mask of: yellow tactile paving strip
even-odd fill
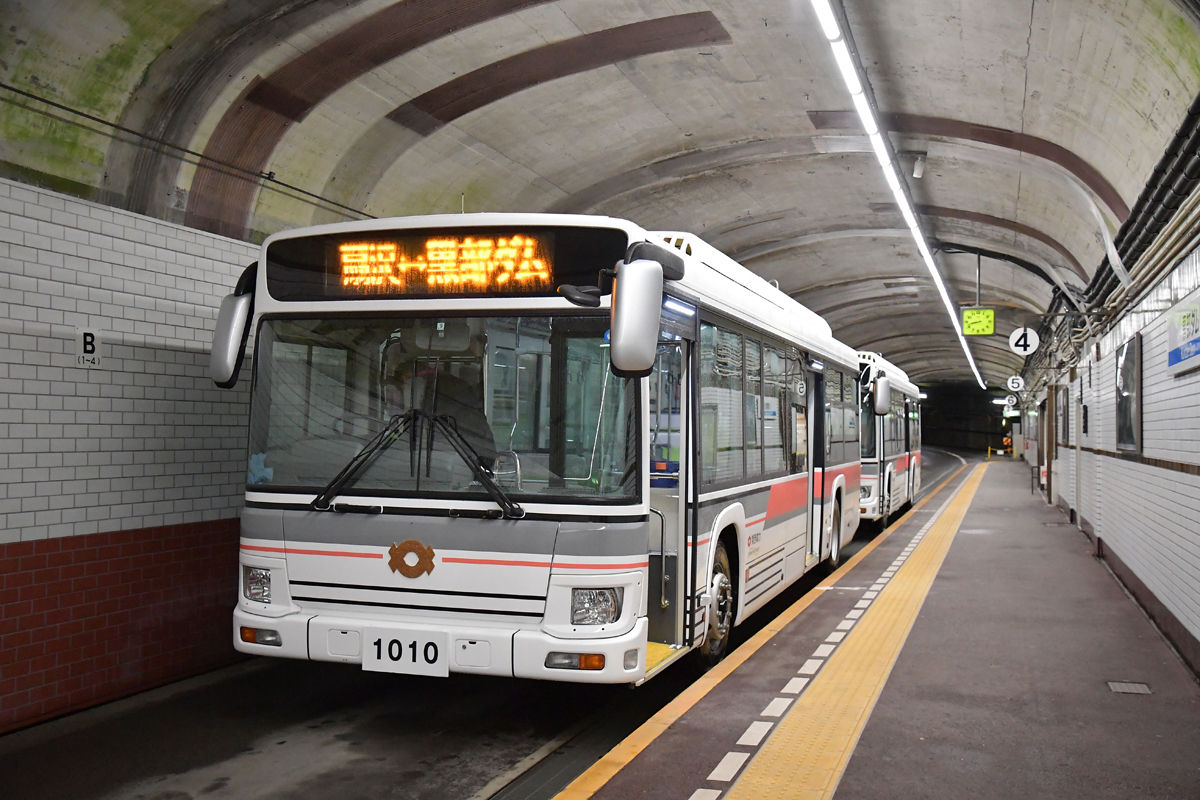
[[[769,798],[783,800],[822,800],[832,798],[842,775],[947,552],[981,482],[987,465],[977,465],[947,508],[836,651],[749,764],[725,800]]]
[[[707,694],[813,603],[820,594],[819,588],[834,585],[958,476],[965,467],[960,467],[881,534],[866,545],[814,589],[805,595],[685,690],[555,796],[554,800],[587,800]]]

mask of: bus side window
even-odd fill
[[[829,455],[827,466],[837,465],[844,461],[844,453],[845,431],[842,372],[835,370],[827,371],[826,390],[826,400],[832,425],[828,434],[830,445],[827,451]]]
[[[918,452],[921,448],[921,422],[920,405],[919,402],[914,404],[913,417],[913,426],[915,432],[913,442],[913,450]]]
[[[857,378],[853,373],[846,373],[843,378],[844,437],[845,445],[843,455],[843,461],[857,460],[859,456],[858,403]]]
[[[911,413],[908,399],[906,398],[904,402],[904,431],[905,451],[912,451],[911,441],[912,442],[910,418]]]
[[[741,335],[702,323],[701,334],[700,396],[702,412],[701,426],[704,482],[708,484],[718,484],[743,478],[744,470],[743,438],[744,434],[743,412],[745,405],[743,394],[743,344]]]
[[[763,389],[762,394],[764,465],[764,471],[767,476],[787,471],[785,429],[788,404],[788,388],[786,376],[786,363],[783,353],[770,346],[764,346],[763,363]]]
[[[789,445],[789,469],[792,474],[801,474],[809,471],[809,422],[807,416],[807,407],[809,396],[814,390],[815,381],[812,376],[805,373],[800,353],[793,351],[787,355],[786,362],[785,394],[789,410],[786,416],[787,420]],[[816,447],[822,446],[817,442]]]
[[[833,452],[833,402],[829,395],[829,375],[825,374],[817,377],[816,381],[824,381],[821,394],[816,397],[824,400],[824,423],[821,437],[824,447],[824,464],[827,468],[834,462],[830,456]]]
[[[895,453],[902,451],[904,442],[903,427],[903,405],[901,400],[897,398],[892,400],[891,411],[889,417],[891,423],[893,444]]]
[[[796,474],[801,474],[808,471],[808,435],[807,412],[804,397],[796,397],[792,405],[791,419],[792,427],[792,456],[791,473]]]
[[[752,340],[745,340],[745,351],[744,425],[746,476],[751,477],[761,475],[763,470],[762,435],[763,420],[761,394],[762,378],[760,343]]]

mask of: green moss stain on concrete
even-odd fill
[[[23,0],[6,17],[0,33],[0,71],[5,81],[23,89],[106,120],[116,121],[153,60],[185,29],[216,4],[218,0],[72,0],[39,4],[34,0]],[[111,141],[109,128],[28,100],[25,108],[8,105],[0,116],[0,157],[16,164],[72,182],[94,186],[101,184],[103,159]]]
[[[1147,43],[1152,47],[1161,47],[1160,58],[1174,67],[1180,79],[1195,92],[1200,91],[1200,35],[1189,21],[1183,17],[1173,3],[1163,3],[1158,10],[1163,27],[1164,39],[1161,43],[1152,39]]]

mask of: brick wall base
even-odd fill
[[[237,601],[238,519],[224,520],[5,544],[0,545],[0,733],[131,694],[235,662],[240,658],[231,644],[231,613]]]

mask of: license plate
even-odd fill
[[[447,677],[450,648],[448,632],[443,632],[397,628],[367,628],[364,632],[364,650],[362,664],[363,670],[441,677]]]

